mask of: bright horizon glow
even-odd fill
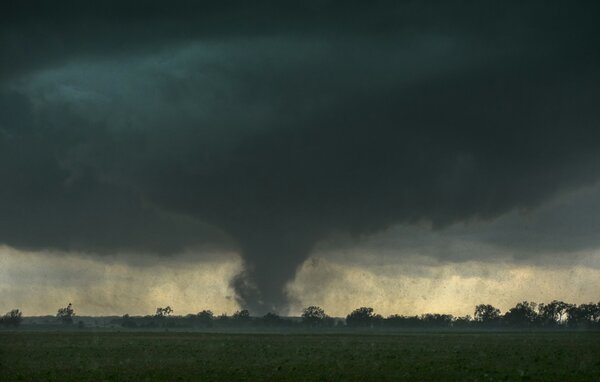
[[[289,312],[277,312],[283,315],[299,316],[304,306],[319,305],[331,316],[342,317],[360,306],[370,306],[385,317],[392,314],[415,315],[426,313],[443,313],[457,316],[472,315],[474,306],[480,303],[490,303],[504,312],[522,300],[542,302],[558,299],[577,304],[598,301],[597,281],[600,277],[600,269],[575,264],[571,267],[548,267],[475,261],[435,263],[422,258],[398,258],[395,263],[380,264],[372,267],[340,262],[338,257],[320,253],[308,259],[300,268],[296,277],[287,287],[291,302]],[[242,269],[241,259],[234,254],[220,254],[225,261],[188,254],[174,257],[144,256],[144,264],[135,256],[100,256],[21,251],[0,246],[0,313],[19,307],[27,316],[54,315],[57,309],[71,302],[78,315],[152,315],[158,306],[171,305],[176,315],[193,314],[207,308],[218,314],[231,314],[241,308],[236,301],[228,280]],[[600,261],[600,253],[589,254],[588,260]]]

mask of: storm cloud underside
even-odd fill
[[[241,304],[257,312],[287,308],[284,287],[317,243],[336,234],[369,235],[398,224],[430,223],[436,229],[472,219],[491,220],[509,211],[535,209],[558,194],[594,184],[600,177],[600,113],[596,104],[600,96],[600,31],[592,9],[529,3],[526,7],[511,3],[432,7],[418,2],[381,2],[372,7],[340,1],[283,7],[276,4],[201,6],[183,2],[164,9],[123,2],[92,8],[47,8],[19,2],[3,4],[0,38],[0,243],[17,248],[104,253],[132,252],[170,254],[205,245],[238,249],[246,267],[232,282]]]

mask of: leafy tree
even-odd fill
[[[0,325],[9,327],[7,326],[17,327],[21,324],[23,319],[22,314],[22,312],[18,309],[13,309],[2,317],[0,317]]]
[[[244,309],[243,310],[239,310],[235,312],[232,316],[233,319],[240,320],[245,320],[251,317],[248,310]]]
[[[421,321],[425,327],[450,327],[453,321],[453,316],[448,314],[425,314],[421,316]]]
[[[163,308],[162,307],[158,307],[156,310],[155,317],[160,318],[168,317],[173,313],[173,309],[169,306],[167,306]]]
[[[406,317],[401,315],[395,314],[388,316],[384,321],[384,325],[390,327],[399,327],[406,326]]]
[[[562,301],[555,300],[550,303],[546,304],[540,304],[538,308],[539,318],[543,324],[548,325],[558,325],[563,323],[568,317],[568,313],[574,306],[573,304],[569,304]]]
[[[56,317],[64,324],[68,324],[69,325],[73,323],[73,320],[75,316],[75,313],[71,303],[69,303],[66,307],[58,309]]]
[[[494,323],[498,321],[500,317],[500,310],[491,305],[487,304],[480,304],[475,307],[474,316],[475,321],[488,325]]]
[[[538,315],[536,311],[537,303],[524,301],[519,303],[514,307],[509,310],[504,316],[504,319],[507,324],[513,326],[528,327],[534,324],[538,318]]]
[[[312,327],[329,326],[329,324],[333,324],[333,320],[327,315],[323,309],[317,306],[309,306],[303,310],[303,312],[301,316],[303,324]]]
[[[240,324],[245,324],[249,323],[251,319],[249,311],[245,309],[237,311],[232,315],[232,319],[235,323]]]
[[[578,305],[580,306],[572,305],[568,310],[568,322],[569,326],[578,327],[592,327],[596,325],[600,324],[600,302],[597,304],[591,303]]]
[[[170,315],[175,311],[169,306],[163,307],[158,307],[154,316],[154,321],[158,321],[156,323],[152,322],[152,325],[158,325],[164,328],[170,327],[174,327],[177,322]]]
[[[453,323],[452,321],[452,326],[458,328],[466,328],[470,326],[472,322],[472,319],[470,315],[465,315],[467,316],[458,317],[454,318]]]
[[[382,322],[383,318],[379,315],[375,315],[373,308],[367,307],[360,307],[349,314],[346,318],[346,325],[350,327],[372,327]]]
[[[201,312],[197,313],[196,317],[199,323],[204,326],[209,327],[207,326],[212,326],[212,324],[214,316],[213,312],[209,310],[202,310]]]

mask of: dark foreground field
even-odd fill
[[[600,333],[419,333],[386,335],[330,334],[224,334],[168,333],[4,332],[0,334],[0,380],[70,381],[204,380],[297,380],[476,380],[480,381],[503,380],[576,380],[600,381]]]

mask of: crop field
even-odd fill
[[[220,380],[224,381],[241,380],[263,381],[268,380],[297,381],[315,380],[324,381],[357,380],[471,380],[476,381],[517,380],[563,381],[567,380],[600,381],[600,332],[544,333],[412,333],[388,334],[238,334],[154,332],[0,332],[0,380],[71,381],[130,381],[163,380],[177,381]]]

